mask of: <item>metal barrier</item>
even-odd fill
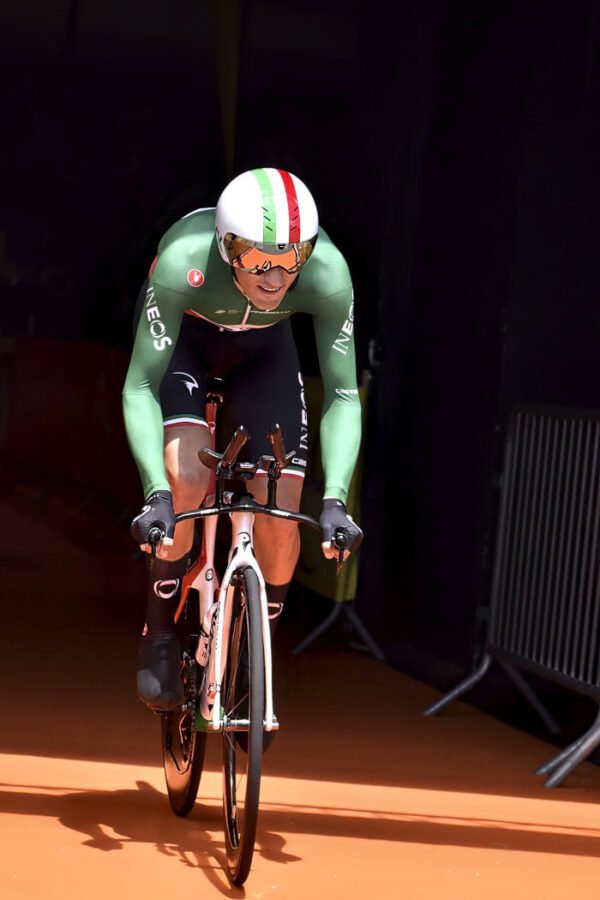
[[[306,528],[302,538],[302,549],[294,578],[297,583],[331,600],[334,604],[329,614],[292,649],[296,656],[331,627],[341,614],[361,640],[361,645],[381,661],[385,660],[384,653],[361,620],[354,608],[358,577],[357,573],[360,551],[354,552],[338,576],[335,566],[323,556],[320,536]],[[303,491],[301,510],[318,519],[320,511],[323,491],[323,475],[320,451],[319,423],[322,409],[322,385],[320,377],[308,376],[304,378],[304,394],[308,412],[310,454],[307,467],[307,475]],[[362,476],[363,456],[362,447],[349,489],[347,503],[348,512],[360,522],[360,499]],[[363,370],[359,391],[364,423],[371,379],[370,371]]]
[[[524,669],[600,701],[600,412],[535,406],[519,406],[511,414],[505,446],[488,625],[483,657],[478,669],[423,712],[432,716],[474,686],[486,673],[494,660],[499,663],[538,712],[549,729],[556,733],[559,729],[519,670]],[[543,784],[555,787],[600,744],[600,711],[590,730],[536,770],[538,774],[549,776]]]

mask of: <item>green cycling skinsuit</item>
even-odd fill
[[[163,415],[159,395],[160,384],[169,364],[186,314],[200,317],[220,329],[235,331],[267,328],[283,321],[297,311],[312,316],[324,394],[320,433],[322,460],[325,478],[324,496],[345,500],[358,453],[361,433],[361,413],[357,386],[353,326],[353,295],[351,278],[344,258],[322,229],[311,257],[301,271],[297,285],[285,295],[278,308],[267,312],[252,307],[233,282],[231,270],[220,257],[215,236],[214,209],[204,209],[190,214],[173,225],[160,241],[157,258],[152,268],[123,393],[123,407],[128,440],[140,474],[145,498],[157,490],[169,490],[163,459]]]
[[[321,227],[314,250],[278,306],[267,312],[254,307],[234,284],[232,268],[220,257],[215,230],[215,209],[200,209],[180,219],[164,235],[138,303],[138,323],[129,367],[123,390],[123,411],[128,440],[139,471],[147,504],[137,520],[155,504],[168,504],[172,515],[171,494],[164,461],[164,430],[174,425],[202,425],[207,375],[225,375],[225,410],[236,397],[244,418],[232,423],[248,425],[253,439],[252,459],[272,451],[265,440],[269,424],[280,422],[287,447],[297,451],[284,476],[301,477],[306,464],[307,434],[301,375],[289,317],[298,311],[312,317],[323,391],[320,442],[324,479],[324,503],[339,507],[326,515],[340,515],[347,524],[345,504],[361,440],[361,410],[356,378],[352,282],[345,259]],[[167,710],[181,702],[173,620],[189,556],[171,562],[153,555],[148,561],[149,570],[146,621],[139,654],[138,694],[151,708]],[[267,585],[269,608],[281,610],[288,585]]]

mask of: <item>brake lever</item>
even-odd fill
[[[338,556],[336,560],[336,576],[339,576],[345,561],[344,554],[347,544],[347,536],[345,532],[341,530],[337,530],[334,536],[333,543],[338,550]]]
[[[148,542],[151,548],[151,556],[156,558],[156,553],[157,547],[160,542],[164,537],[164,533],[162,529],[155,525],[149,529],[148,536]]]

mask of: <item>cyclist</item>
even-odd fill
[[[352,281],[346,261],[319,224],[314,198],[301,180],[288,171],[266,167],[238,174],[222,191],[215,208],[205,208],[189,213],[170,227],[159,242],[158,251],[138,300],[139,320],[122,398],[127,437],[142,480],[145,504],[132,523],[132,534],[148,557],[145,624],[139,647],[137,687],[141,700],[158,712],[181,705],[180,650],[173,623],[184,574],[193,560],[194,522],[175,523],[175,513],[198,506],[206,493],[209,472],[198,460],[197,449],[210,443],[203,415],[208,376],[226,377],[227,397],[221,416],[228,430],[243,422],[253,437],[240,458],[254,459],[271,452],[265,435],[273,422],[281,424],[287,445],[297,452],[278,484],[279,505],[298,511],[306,463],[308,431],[301,374],[289,316],[298,311],[312,316],[324,396],[320,433],[325,486],[320,519],[324,555],[335,556],[330,540],[338,526],[347,531],[350,551],[360,544],[362,532],[346,512],[345,502],[361,439],[361,418],[355,366]],[[255,550],[265,577],[272,630],[278,618],[300,553],[298,525],[259,515],[255,528]],[[266,472],[259,471],[248,487],[260,503],[266,500]],[[158,523],[165,535],[154,556],[148,541],[149,529]]]

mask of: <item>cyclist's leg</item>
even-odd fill
[[[177,526],[173,546],[167,549],[159,548],[156,556],[146,558],[147,580],[145,625],[139,648],[137,684],[139,697],[154,710],[170,710],[182,704],[183,690],[179,674],[181,649],[176,636],[174,617],[180,602],[183,578],[189,563],[194,531],[192,523],[187,522]],[[175,352],[161,386],[161,406],[165,423],[165,465],[171,488],[176,512],[198,505],[204,497],[209,473],[197,458],[197,450],[208,442],[208,430],[204,420],[205,376],[201,350],[191,341],[185,323]]]
[[[271,638],[273,639],[283,610],[285,601],[298,559],[300,547],[300,539],[298,527],[295,523],[289,523],[263,516],[257,516],[254,525],[254,547],[259,564],[265,578]],[[299,510],[303,478],[283,475],[278,482],[277,499],[278,505],[289,510]],[[260,503],[266,502],[267,477],[258,477],[249,482],[249,489]],[[264,733],[264,751],[268,750],[274,740],[276,732]],[[240,685],[248,678],[247,672],[248,660],[244,659],[239,677]],[[247,735],[242,731],[237,737],[241,749],[247,753]],[[245,710],[244,703],[240,709]]]
[[[285,599],[298,561],[300,549],[299,525],[264,516],[258,516],[255,521],[254,544],[256,555],[267,584],[267,592],[272,635],[282,611]],[[302,477],[281,475],[277,490],[277,502],[280,507],[295,511],[299,511],[303,481]],[[266,499],[267,478],[258,477],[252,481],[251,491],[259,502],[264,503]]]
[[[243,348],[246,355],[227,376],[227,398],[220,421],[228,435],[233,427],[244,423],[253,437],[242,450],[239,458],[254,462],[263,454],[272,454],[272,449],[267,438],[268,429],[276,422],[281,426],[286,447],[297,451],[289,470],[281,477],[278,487],[278,503],[291,509],[299,508],[306,459],[307,423],[299,365],[289,320],[269,328],[235,335],[232,344],[239,350]],[[254,540],[256,553],[265,577],[272,635],[278,621],[299,554],[299,533],[295,524],[258,516],[255,520]],[[247,486],[260,502],[266,500],[267,481],[266,472],[258,475]],[[238,697],[240,714],[243,714],[245,700],[243,686],[248,676],[248,660],[242,660],[238,686],[243,697]],[[244,751],[247,745],[246,732],[236,734],[236,741]],[[276,732],[265,734],[264,747],[268,747]]]
[[[279,505],[292,510],[299,510],[306,461],[308,426],[302,379],[290,321],[286,320],[253,336],[255,351],[229,381],[227,413],[234,421],[247,424],[253,439],[242,451],[246,458],[255,460],[262,454],[273,453],[266,436],[274,422],[281,426],[286,448],[296,450],[294,458],[279,480],[277,494]],[[273,631],[279,617],[299,556],[300,538],[297,524],[258,515],[255,522],[255,550],[265,578]],[[266,500],[267,482],[266,473],[259,473],[248,487],[260,503]]]
[[[211,438],[207,425],[190,423],[184,424],[165,424],[165,466],[172,493],[175,512],[179,513],[197,507],[203,500],[206,494],[210,472],[198,459],[198,450],[202,447],[211,445]],[[161,555],[164,559],[176,560],[188,554],[192,547],[194,535],[194,520],[188,520],[177,524],[172,546],[161,550]]]

